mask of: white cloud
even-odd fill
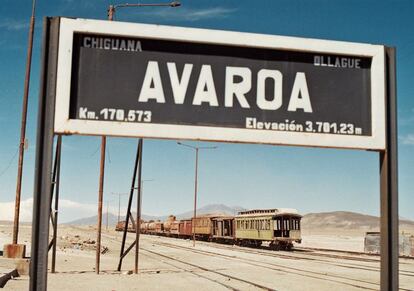
[[[216,7],[200,9],[195,9],[180,7],[181,8],[161,9],[156,11],[140,13],[141,15],[143,14],[154,17],[158,17],[171,20],[188,21],[196,21],[208,19],[220,18],[224,18],[235,12],[238,9],[221,7]]]
[[[400,140],[402,144],[407,145],[414,145],[414,134],[408,134],[404,136],[402,136],[401,135]]]
[[[67,222],[78,219],[92,216],[97,215],[98,207],[98,203],[80,203],[75,201],[64,199],[59,199],[59,223]],[[21,201],[20,208],[20,222],[30,222],[32,219],[33,203],[33,199],[29,198]],[[14,212],[15,206],[14,201],[10,202],[0,202],[0,220],[13,221],[14,217]],[[109,212],[115,215],[117,215],[118,210],[117,206],[113,206],[109,208]],[[124,215],[126,209],[121,207],[121,214]],[[106,213],[106,203],[103,208],[103,213]]]
[[[10,19],[4,19],[4,20],[0,22],[0,29],[5,29],[11,31],[15,31],[24,29],[28,27],[28,22],[26,21]]]
[[[31,197],[30,199],[22,200],[20,206],[20,221],[31,221],[32,219],[32,214],[33,200]],[[7,220],[12,221],[14,218],[14,213],[15,205],[14,201],[12,202],[1,202],[0,205],[0,220]]]

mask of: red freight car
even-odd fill
[[[192,220],[190,219],[186,220],[180,220],[179,225],[179,229],[178,229],[180,238],[181,237],[191,237],[193,232],[192,231]]]

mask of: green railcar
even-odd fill
[[[300,223],[301,217],[295,209],[263,209],[261,210],[253,210],[241,212],[235,217],[235,239],[237,244],[242,245],[249,245],[260,246],[264,242],[269,242],[269,246],[274,249],[289,249],[293,246],[293,242],[301,243]]]

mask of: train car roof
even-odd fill
[[[257,209],[239,212],[237,216],[235,217],[241,217],[260,216],[272,216],[291,215],[301,217],[301,216],[296,209],[290,208],[276,208],[274,209]]]
[[[211,219],[215,220],[223,220],[234,219],[234,216],[228,215],[224,215],[226,216],[216,216]]]
[[[218,218],[229,217],[229,215],[224,214],[210,213],[212,214],[207,214],[197,215],[196,219],[209,218]]]

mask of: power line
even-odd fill
[[[11,166],[19,151],[19,149],[17,149],[15,153],[11,159],[10,160],[8,164],[4,169],[4,170],[1,171],[0,176],[0,177],[4,175],[8,170]]]

